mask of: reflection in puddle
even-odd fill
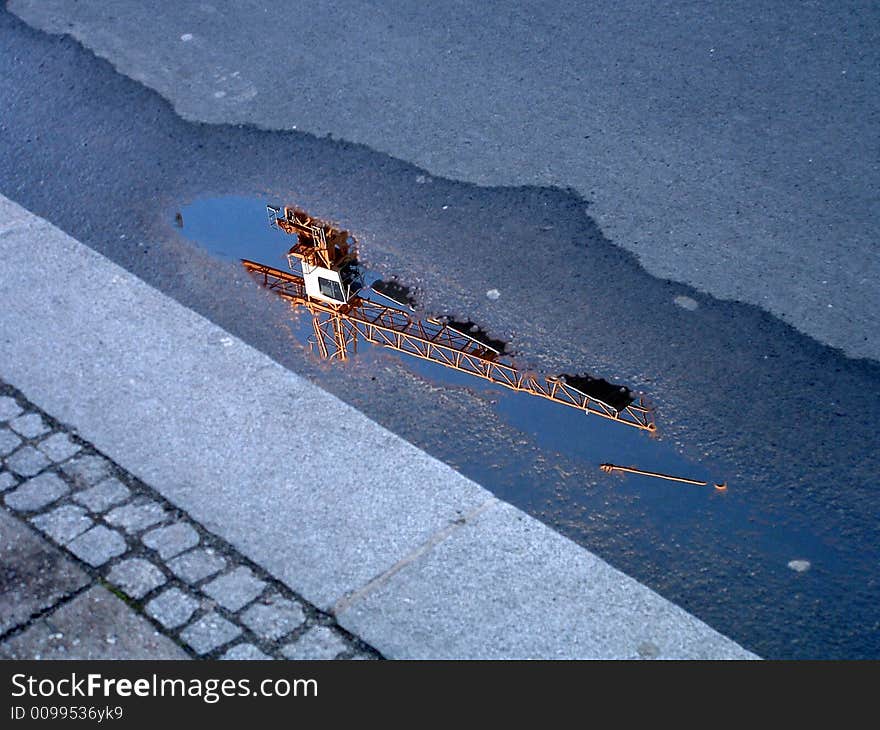
[[[620,408],[575,387],[561,376],[545,376],[520,370],[499,351],[488,342],[490,338],[471,322],[457,322],[457,328],[449,318],[420,318],[409,308],[397,307],[369,298],[376,290],[363,284],[366,274],[357,263],[357,241],[344,231],[297,208],[267,206],[270,226],[292,236],[294,241],[287,254],[289,271],[242,258],[241,264],[264,287],[298,308],[311,313],[314,336],[311,343],[324,360],[347,360],[361,340],[491,382],[495,385],[542,398],[624,425],[650,432],[655,430],[652,410],[639,398],[619,398],[626,388],[614,388]],[[605,381],[581,377],[580,382],[589,387]]]
[[[686,461],[670,444],[641,434],[654,431],[653,414],[639,396],[624,386],[585,374],[548,377],[519,372],[507,357],[508,343],[493,338],[473,322],[444,316],[418,319],[412,311],[417,302],[408,286],[392,277],[380,278],[357,262],[357,243],[349,234],[295,209],[269,208],[269,227],[263,200],[229,198],[196,200],[182,212],[184,234],[223,258],[244,261],[246,267],[261,284],[312,315],[298,330],[324,359],[348,359],[360,339],[415,357],[402,358],[402,364],[416,375],[447,386],[479,392],[494,404],[497,415],[544,447],[589,462],[596,468],[602,463],[632,464],[711,481],[703,466]],[[616,423],[636,428],[618,429]]]
[[[512,354],[506,341],[491,337],[485,330],[471,320],[459,320],[447,315],[440,315],[432,318],[432,319],[458,332],[479,342],[500,355]],[[400,307],[414,311],[417,304],[416,298],[409,287],[394,278],[384,280],[380,278],[371,284],[370,289]]]

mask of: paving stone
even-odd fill
[[[0,457],[4,457],[12,453],[22,442],[20,438],[13,432],[9,429],[4,427],[0,429]]]
[[[26,481],[14,490],[5,495],[5,503],[13,509],[20,511],[35,511],[55,501],[69,492],[70,488],[57,474],[47,473]]]
[[[154,529],[145,534],[142,538],[143,543],[148,547],[158,552],[163,561],[171,558],[197,545],[199,541],[198,533],[187,523],[176,523],[171,525]]]
[[[252,644],[247,643],[243,643],[235,646],[228,650],[221,658],[221,660],[271,660],[271,657],[264,653]]]
[[[121,534],[102,525],[97,525],[69,543],[67,547],[78,557],[93,567],[98,567],[114,557],[121,555],[127,550],[127,543]]]
[[[226,568],[226,560],[209,549],[197,549],[179,556],[168,562],[169,567],[178,578],[192,585]]]
[[[61,471],[72,480],[77,488],[81,489],[96,485],[111,474],[111,464],[102,457],[95,455],[82,455],[61,466]]]
[[[319,626],[309,630],[296,641],[282,648],[282,653],[287,659],[296,660],[326,660],[335,659],[338,654],[349,649],[345,641],[337,634],[329,628],[324,626]]]
[[[0,645],[0,657],[8,659],[152,660],[167,659],[189,659],[188,655],[172,640],[155,629],[145,618],[134,611],[123,601],[101,586],[95,586],[47,616],[36,621],[24,631]]]
[[[86,585],[90,579],[74,562],[23,522],[0,508],[0,635],[24,623],[34,614],[53,606],[64,597]]]
[[[9,422],[10,427],[20,435],[27,439],[32,439],[49,432],[52,429],[45,423],[40,415],[35,413],[26,413],[16,418]]]
[[[71,505],[65,505],[30,519],[31,523],[41,531],[58,543],[64,545],[93,526],[93,522],[82,507]]]
[[[82,491],[74,495],[73,499],[86,507],[91,511],[97,513],[103,512],[111,507],[128,499],[131,495],[130,490],[118,480],[111,477],[88,489]]]
[[[53,462],[59,462],[64,461],[73,456],[81,450],[81,446],[72,441],[68,435],[63,433],[55,433],[48,437],[38,444],[37,448],[41,451]]]
[[[244,612],[241,617],[242,622],[258,636],[264,639],[272,641],[286,636],[305,622],[306,617],[300,605],[277,594],[272,595],[255,603]]]
[[[163,572],[155,565],[143,558],[132,558],[116,563],[107,577],[108,581],[117,586],[127,595],[138,600],[166,582],[166,578]]]
[[[245,566],[241,566],[215,579],[202,588],[204,592],[222,606],[231,611],[237,611],[260,595],[264,588],[266,583],[254,575],[250,569]]]
[[[159,503],[146,499],[141,499],[134,502],[113,509],[105,516],[105,520],[112,525],[122,528],[131,534],[144,530],[164,520],[166,516],[166,511]]]
[[[0,396],[0,422],[12,420],[22,413],[23,410],[12,397],[5,396]]]
[[[25,477],[33,476],[50,464],[46,456],[41,452],[31,446],[26,446],[19,449],[6,459],[6,464],[9,469],[19,475]]]
[[[242,632],[241,628],[233,624],[215,612],[211,612],[186,628],[181,634],[181,639],[193,649],[198,654],[205,654],[226,644],[239,636]]]
[[[18,484],[18,481],[12,473],[7,471],[2,471],[0,474],[0,493],[9,489]]]
[[[171,629],[181,626],[187,622],[200,605],[197,599],[177,588],[173,587],[166,590],[147,604],[146,609],[147,614],[159,621],[166,628]]]

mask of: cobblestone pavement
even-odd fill
[[[380,654],[335,624],[334,619],[300,597],[164,500],[157,492],[116,465],[47,414],[34,407],[12,387],[0,382],[0,487],[4,508],[0,513],[0,658],[379,659]]]

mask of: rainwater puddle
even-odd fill
[[[499,385],[436,363],[382,348],[389,356],[396,357],[411,372],[434,383],[451,388],[467,388],[493,403],[498,418],[530,436],[542,447],[592,464],[597,471],[600,464],[606,462],[657,471],[709,482],[723,481],[723,477],[711,473],[701,464],[686,460],[669,442],[640,430],[526,393],[513,391]],[[232,261],[246,259],[288,271],[287,253],[296,238],[268,226],[265,200],[243,197],[198,199],[182,209],[175,221],[183,235],[219,257]],[[384,304],[398,303],[400,309],[414,302],[404,282],[384,281],[360,262],[365,288],[359,293],[362,297]],[[504,352],[507,343],[493,339],[471,321],[448,321],[451,326]],[[305,311],[295,320],[294,333],[317,354],[310,316]],[[599,389],[593,394],[607,401],[619,400],[624,386],[599,380],[591,386]],[[627,474],[626,480],[636,482],[649,481],[646,497],[662,502],[666,489],[658,489],[659,483],[655,478]],[[666,488],[690,491],[695,499],[706,499],[698,491],[712,488],[665,484]],[[380,346],[361,343],[360,349]],[[371,289],[386,293],[389,300]]]

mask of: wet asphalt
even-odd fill
[[[851,359],[808,338],[753,306],[719,301],[679,284],[651,277],[590,219],[590,203],[569,190],[536,187],[494,188],[435,178],[405,162],[337,139],[184,121],[160,98],[68,39],[40,34],[4,11],[0,17],[0,191],[152,284],[362,410],[376,420],[556,528],[762,656],[775,657],[880,657],[878,509],[876,495],[880,367],[873,361]],[[318,215],[328,210],[361,239],[362,257],[374,270],[414,285],[421,307],[468,317],[510,343],[521,363],[551,372],[588,371],[644,391],[656,405],[660,439],[703,472],[727,479],[732,487],[723,495],[605,477],[554,414],[533,414],[527,424],[505,415],[508,401],[489,389],[444,380],[375,351],[335,370],[315,361],[301,344],[286,307],[257,289],[238,267],[186,239],[173,223],[175,213],[196,200],[232,195],[295,203]],[[801,574],[786,567],[788,559],[809,559],[812,568]],[[675,304],[678,295],[698,302],[694,311]],[[502,293],[496,301],[484,296],[493,287]]]

